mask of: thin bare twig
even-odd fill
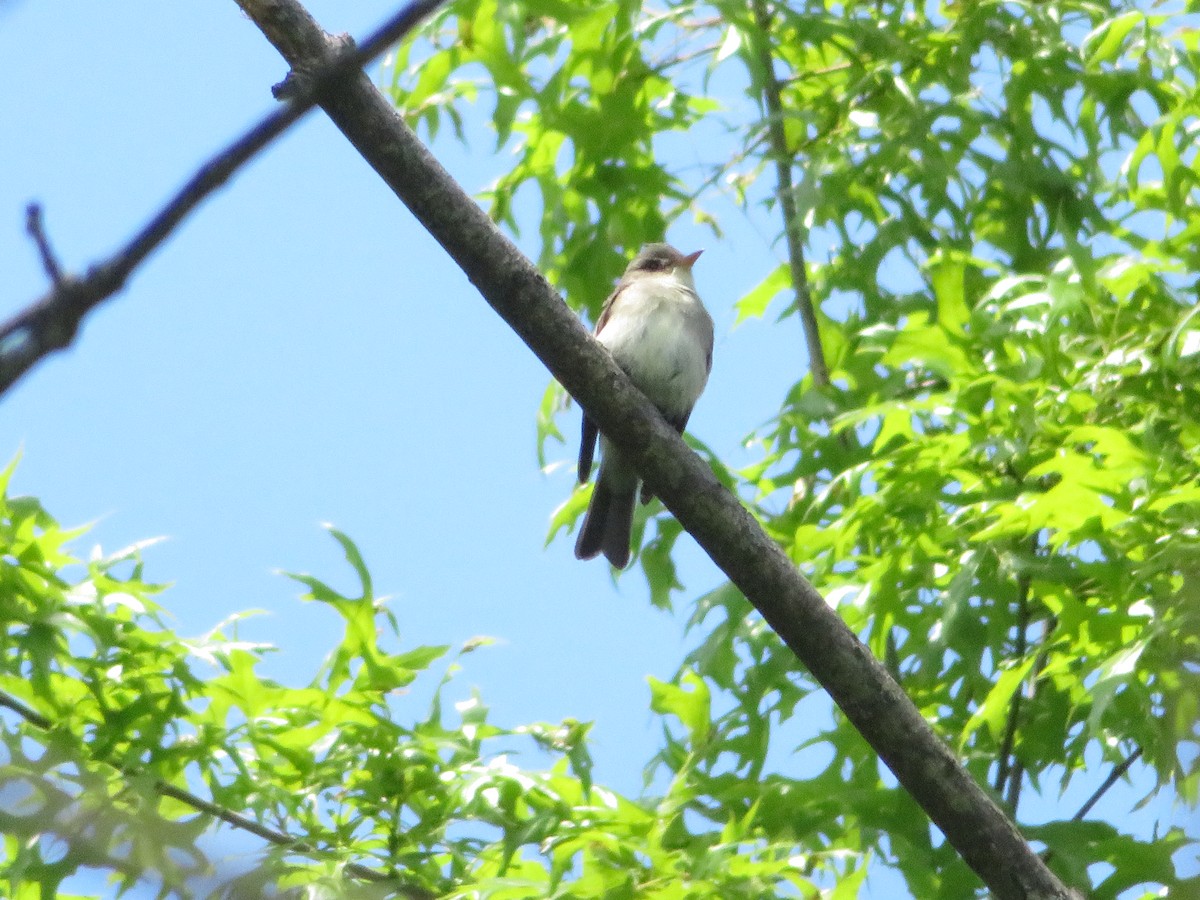
[[[121,290],[133,271],[174,232],[181,222],[240,168],[293,125],[316,105],[322,93],[341,79],[358,70],[412,30],[424,18],[445,0],[412,0],[356,48],[347,40],[345,52],[328,66],[301,79],[287,82],[288,104],[275,110],[202,166],[156,215],[123,247],[108,259],[90,267],[84,277],[65,276],[51,252],[41,225],[41,208],[32,203],[27,212],[27,223],[54,289],[0,326],[0,396],[45,356],[70,345],[85,314]]]
[[[810,361],[810,368],[814,383],[819,389],[829,385],[829,373],[820,339],[819,327],[807,277],[804,249],[804,234],[795,201],[795,189],[792,175],[793,157],[787,145],[780,83],[775,73],[774,62],[767,37],[770,33],[771,19],[764,0],[753,0],[753,10],[760,33],[754,42],[758,49],[762,71],[764,103],[767,111],[767,126],[777,179],[777,194],[784,220],[786,241],[796,304],[801,320]]]
[[[220,805],[204,799],[188,791],[159,780],[154,782],[155,792],[176,800],[239,829],[255,835],[275,845],[299,854],[312,853],[316,848],[283,832],[264,826],[249,818]],[[395,877],[356,863],[349,863],[343,870],[351,876],[365,881],[393,883],[400,894],[413,900],[433,900],[434,894],[421,887],[396,883]],[[50,731],[56,725],[53,721],[5,692],[0,692],[0,707],[11,709],[30,724],[43,731]],[[122,774],[131,777],[139,774],[130,767],[105,760],[103,762]]]
[[[1070,821],[1077,822],[1081,821],[1109,789],[1115,785],[1128,771],[1131,767],[1143,754],[1143,747],[1137,746],[1125,759],[1116,765],[1104,781],[1072,817]],[[1051,847],[1042,852],[1041,859],[1048,865],[1053,859],[1055,854]]]
[[[63,278],[61,268],[56,257],[51,248],[43,226],[41,205],[34,203],[29,203],[26,209],[26,230],[35,243],[38,250],[44,269],[52,284],[56,286],[62,283]]]
[[[41,730],[50,730],[53,724],[51,720],[26,705],[14,697],[0,691],[0,707],[11,709],[21,717]]]
[[[1009,782],[1013,761],[1013,749],[1021,713],[1022,697],[1021,686],[1018,686],[1011,698],[1003,736],[999,750],[997,769],[992,789],[999,795],[1003,796],[1006,792],[1006,786],[1011,797],[1012,787]],[[1026,634],[1029,624],[1029,595],[1031,580],[1028,573],[1022,573],[1018,580],[1017,617],[1013,657],[1019,661],[1023,660],[1027,651],[1027,639]],[[1032,550],[1036,553],[1038,538],[1034,537]],[[1010,801],[1009,806],[1010,814],[1015,814],[1016,810]]]
[[[1143,754],[1143,750],[1139,745],[1128,757],[1116,766],[1105,780],[1072,817],[1072,821],[1081,821],[1109,789],[1114,786]]]

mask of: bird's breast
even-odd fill
[[[665,284],[633,284],[619,297],[598,337],[635,384],[663,413],[670,416],[685,415],[694,405],[707,382],[709,353],[711,349],[711,320],[694,292],[670,280]]]

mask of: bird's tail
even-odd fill
[[[623,480],[606,477],[606,466],[602,467],[576,543],[575,554],[578,559],[591,559],[602,552],[614,568],[623,569],[629,563],[632,525],[637,494],[637,480],[630,485],[612,482]]]

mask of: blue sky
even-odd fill
[[[175,583],[162,600],[184,634],[197,634],[233,612],[257,607],[270,613],[242,625],[242,635],[280,646],[265,669],[278,678],[305,679],[320,663],[337,623],[331,611],[298,602],[299,588],[272,571],[301,569],[349,587],[349,572],[320,523],[331,522],[359,542],[381,593],[391,594],[408,643],[458,643],[481,633],[502,639],[498,645],[468,657],[459,689],[477,685],[504,725],[572,716],[596,722],[597,779],[633,793],[656,740],[645,677],[669,677],[685,650],[681,622],[650,608],[643,576],[630,569],[615,588],[605,564],[576,562],[570,538],[544,546],[551,514],[573,489],[578,415],[563,417],[567,446],[550,445],[551,472],[537,468],[535,415],[549,376],[333,127],[316,114],[265,153],[182,227],[115,299],[88,319],[73,348],[37,368],[0,403],[0,456],[23,453],[13,490],[37,495],[63,524],[96,523],[80,552],[96,541],[109,551],[149,536],[169,537],[146,553],[149,576]],[[0,96],[0,249],[6,314],[43,292],[46,279],[23,228],[26,202],[41,201],[50,238],[67,269],[79,270],[116,248],[207,157],[273,105],[268,88],[287,72],[281,59],[232,3],[141,1],[114,5],[15,3],[0,7]],[[747,459],[740,440],[768,417],[805,364],[799,325],[734,324],[732,303],[779,261],[739,214],[726,210],[722,221],[743,237],[721,242],[687,222],[666,236],[683,249],[706,249],[695,274],[717,322],[714,375],[689,427],[726,460]],[[328,30],[365,34],[393,10],[393,3],[313,2],[309,8]],[[438,155],[468,190],[480,190],[506,161],[443,140]],[[678,559],[690,595],[724,580],[686,536]]]
[[[99,542],[108,551],[154,535],[170,539],[146,551],[149,577],[175,583],[162,600],[181,634],[199,634],[237,610],[266,610],[241,626],[241,636],[278,645],[263,671],[294,684],[312,676],[340,627],[332,611],[297,600],[300,589],[274,570],[303,570],[349,588],[350,574],[320,523],[331,522],[359,542],[380,592],[392,595],[407,647],[492,635],[501,642],[466,658],[452,697],[478,687],[500,725],[574,717],[595,722],[596,781],[635,795],[657,738],[645,676],[669,677],[687,648],[681,619],[650,608],[644,579],[633,569],[615,587],[605,564],[576,562],[570,538],[544,546],[550,515],[573,488],[577,415],[562,419],[568,445],[551,445],[551,471],[537,468],[534,416],[549,376],[334,128],[316,113],[242,172],[137,273],[125,292],[88,319],[74,347],[39,367],[0,402],[0,458],[23,453],[13,490],[38,496],[63,524],[96,523],[77,551]],[[287,72],[280,58],[232,2],[139,0],[69,4],[12,0],[0,4],[0,303],[6,316],[43,293],[46,279],[23,229],[25,203],[41,201],[50,238],[67,269],[80,270],[121,244],[203,160],[274,105],[268,89]],[[783,258],[733,206],[715,210],[728,236],[721,242],[686,221],[665,236],[683,250],[705,249],[695,277],[718,325],[713,375],[689,428],[732,466],[748,459],[742,439],[769,416],[807,364],[797,321],[734,323],[733,303]],[[311,0],[307,6],[328,31],[364,35],[393,10],[395,2]],[[470,191],[479,191],[504,164],[483,141],[466,150],[444,139],[434,148],[446,166]],[[689,597],[725,580],[685,535],[678,557]]]

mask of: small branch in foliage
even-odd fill
[[[1086,816],[1107,791],[1113,787],[1128,771],[1131,767],[1143,754],[1143,747],[1137,746],[1123,761],[1116,765],[1104,781],[1072,817],[1070,821],[1079,822]],[[1042,854],[1043,861],[1049,865],[1055,855],[1053,849],[1047,849]]]
[[[1008,781],[1012,770],[1015,739],[1021,712],[1022,692],[1019,686],[1013,693],[1010,703],[1003,736],[999,750],[997,770],[993,785],[994,791],[999,795],[1005,795],[1007,787],[1011,795],[1011,786]],[[1028,596],[1030,588],[1031,580],[1027,573],[1023,573],[1018,580],[1017,617],[1013,656],[1018,663],[1023,660],[1027,651],[1026,631],[1029,624]],[[1016,810],[1010,801],[1009,806],[1010,814],[1015,815]],[[1034,548],[1036,553],[1036,537]]]
[[[1016,815],[1026,768],[1016,756],[1014,746],[1025,700],[1034,703],[1041,688],[1040,676],[1049,661],[1049,640],[1057,624],[1056,618],[1051,617],[1046,620],[1038,643],[1041,649],[1024,684],[1015,691],[1012,697],[999,753],[997,771],[993,786],[996,793],[1002,795],[1011,815]],[[1027,572],[1018,577],[1018,597],[1016,631],[1013,656],[1017,661],[1023,660],[1028,650],[1027,632],[1031,621],[1030,604],[1031,578]],[[1030,538],[1029,552],[1035,556],[1039,552],[1041,535],[1039,531]]]
[[[1025,767],[1023,762],[1018,757],[1014,762],[1009,780],[1008,789],[1005,795],[1005,803],[1015,818],[1024,782]]]
[[[1072,817],[1072,821],[1081,821],[1109,789],[1113,787],[1128,771],[1131,767],[1143,754],[1143,750],[1139,745],[1128,757],[1116,766],[1105,780]]]
[[[12,710],[31,724],[44,731],[50,730],[53,724],[51,720],[4,692],[0,692],[0,706]]]
[[[692,210],[705,192],[714,187],[719,187],[721,182],[729,177],[730,169],[742,163],[758,150],[759,146],[766,141],[764,136],[754,138],[730,160],[718,165],[696,164],[701,172],[709,171],[701,180],[671,211],[672,216],[679,210]],[[735,204],[745,213],[744,204],[735,196]]]
[[[173,233],[180,223],[239,169],[313,108],[322,92],[348,74],[358,70],[406,34],[445,0],[412,0],[355,49],[350,49],[307,79],[306,89],[296,91],[287,106],[275,110],[202,166],[134,238],[108,259],[92,266],[83,277],[64,275],[51,250],[41,223],[41,208],[31,203],[27,210],[27,227],[53,286],[50,292],[0,326],[0,396],[43,358],[72,344],[84,315],[120,291],[136,268]]]
[[[1041,648],[1028,677],[1022,687],[1031,706],[1035,704],[1043,685],[1040,677],[1049,661],[1050,651],[1049,643],[1051,635],[1057,626],[1057,620],[1052,617],[1046,620],[1039,642]],[[1014,753],[1012,768],[1009,775],[1005,801],[1011,812],[1015,817],[1024,781],[1025,765]]]
[[[245,816],[162,781],[156,779],[154,786],[157,793],[178,801],[196,810],[297,854],[314,853],[316,848],[281,831],[267,827]],[[395,879],[374,869],[355,863],[348,863],[343,871],[355,878],[376,883],[388,882],[399,894],[412,900],[432,900],[437,895],[421,887],[395,883]],[[49,731],[56,727],[53,721],[5,692],[0,692],[0,706],[14,711],[23,719],[40,730]],[[143,775],[129,766],[117,764],[107,760],[100,761],[129,778],[139,778]]]
[[[767,127],[777,178],[777,196],[784,219],[785,234],[797,308],[800,316],[810,359],[810,368],[814,383],[819,389],[830,385],[829,374],[820,338],[819,328],[806,271],[803,230],[795,203],[795,189],[792,174],[794,160],[787,144],[782,103],[782,89],[775,72],[768,37],[771,26],[771,18],[764,0],[753,0],[753,10],[760,34],[753,43],[757,47],[762,71],[764,104],[767,111]]]
[[[831,65],[826,67],[804,71],[781,81],[781,86],[788,86],[824,76],[849,70],[853,68],[853,64],[849,62],[844,62]]]
[[[685,65],[695,59],[712,57],[720,45],[713,43],[685,53],[653,60],[650,67],[652,71],[665,75],[668,69]]]

